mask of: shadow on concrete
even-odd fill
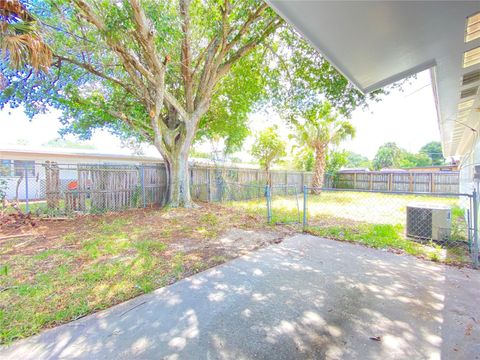
[[[171,359],[242,359],[246,358],[275,359],[391,359],[417,358],[471,359],[480,358],[480,316],[478,304],[480,284],[480,272],[468,269],[458,269],[387,252],[305,235],[297,235],[281,244],[264,249],[96,314],[42,333],[0,350],[0,356],[5,359],[87,358],[128,359],[134,358]]]

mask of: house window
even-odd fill
[[[34,161],[30,161],[14,160],[14,175],[17,176],[25,176],[25,170],[27,171],[27,175],[30,177],[34,177],[35,175],[35,163]]]
[[[11,176],[12,172],[12,167],[11,169],[12,163],[12,161],[10,160],[1,160],[0,165],[0,176]]]

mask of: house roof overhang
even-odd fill
[[[381,2],[355,1],[267,0],[274,10],[301,33],[328,60],[363,93],[370,92],[426,69],[431,69],[433,89],[435,96],[443,149],[445,156],[458,156],[467,154],[476,140],[480,127],[480,101],[479,97],[480,77],[472,82],[463,85],[464,74],[480,73],[480,64],[463,67],[464,52],[480,47],[480,38],[465,42],[466,19],[480,11],[480,1],[385,1]],[[468,111],[459,111],[459,103],[468,104]],[[462,91],[465,97],[461,98]]]

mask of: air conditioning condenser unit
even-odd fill
[[[449,239],[451,231],[451,210],[450,206],[439,204],[411,204],[407,206],[406,233],[408,237],[424,240],[433,240],[439,242],[443,242]]]

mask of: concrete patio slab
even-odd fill
[[[53,359],[68,358],[91,359],[389,359],[480,359],[480,272],[468,269],[458,269],[388,252],[306,235],[297,235],[277,244],[178,282],[170,286],[68,324],[50,330],[0,349],[0,359]]]

